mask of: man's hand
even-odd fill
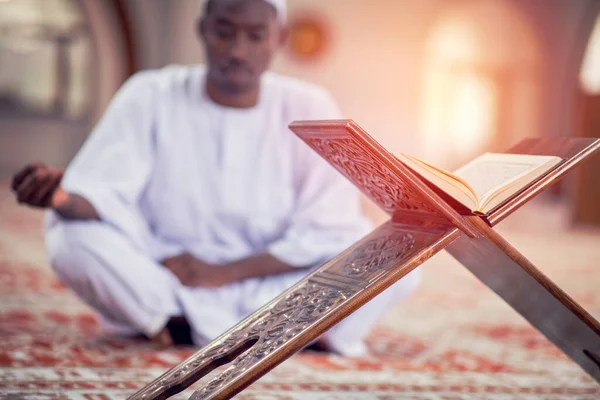
[[[209,264],[197,259],[188,253],[184,253],[180,255],[168,258],[162,261],[163,265],[174,273],[183,285],[190,286],[211,287],[213,288],[223,286],[237,280],[232,269],[225,266],[216,266]]]
[[[11,187],[15,194],[19,203],[24,203],[34,207],[43,208],[52,207],[54,202],[59,201],[65,194],[59,186],[63,176],[64,171],[59,169],[50,168],[41,163],[33,163],[26,166],[13,177]]]
[[[86,199],[78,195],[72,195],[64,191],[60,186],[64,173],[62,169],[50,168],[41,163],[33,163],[28,165],[13,176],[11,187],[15,194],[19,203],[27,204],[34,207],[43,208],[53,208],[62,217],[69,220],[99,220],[100,218],[93,205]]]

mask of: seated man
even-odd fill
[[[87,141],[65,172],[32,163],[14,177],[12,186],[20,202],[49,209],[45,238],[50,261],[60,279],[96,310],[103,324],[117,334],[143,334],[163,344],[192,342],[199,346],[216,337],[299,280],[312,268],[331,258],[368,233],[371,228],[360,212],[359,194],[348,181],[287,129],[292,120],[340,118],[338,110],[329,94],[319,87],[264,71],[285,37],[285,0],[208,0],[197,29],[206,49],[207,66],[171,67],[136,74],[121,88]],[[411,292],[419,280],[414,272],[328,332],[321,340],[326,348],[344,355],[361,356],[366,351],[362,340],[374,323],[395,301]],[[178,328],[188,326],[187,335]]]

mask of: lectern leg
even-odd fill
[[[478,217],[468,217],[480,233],[480,237],[472,239],[463,235],[446,248],[450,253],[455,258],[527,320],[595,379],[600,382],[600,324],[584,309],[491,228]]]

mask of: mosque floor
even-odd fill
[[[238,395],[238,399],[405,399],[600,399],[600,386],[509,307],[445,253],[436,256],[423,266],[424,283],[413,297],[397,306],[385,317],[368,338],[370,357],[351,360],[332,355],[308,352],[297,354]],[[57,400],[62,399],[110,400],[124,398],[194,352],[191,348],[161,350],[146,342],[107,336],[101,330],[91,310],[57,281],[46,260],[41,233],[42,213],[17,206],[8,195],[7,184],[0,187],[0,398]],[[600,316],[600,229],[569,228],[565,215],[557,205],[537,203],[526,206],[497,228],[504,236],[596,317]],[[188,398],[194,388],[173,398]]]

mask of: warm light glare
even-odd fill
[[[436,58],[442,59],[446,62],[469,62],[480,58],[481,56],[478,51],[478,46],[475,40],[476,34],[472,31],[468,25],[457,20],[451,20],[439,28],[431,39],[429,46],[430,53],[435,54]]]
[[[580,80],[582,88],[587,94],[600,94],[600,16],[597,20],[589,41],[587,47],[580,75]]]
[[[475,35],[466,24],[453,19],[439,28],[431,38],[428,48],[429,52],[429,62],[425,72],[425,82],[422,111],[422,123],[425,146],[430,159],[448,167],[456,167],[455,163],[471,158],[487,145],[492,135],[496,117],[497,100],[494,85],[476,68],[480,57],[478,45],[474,40]]]
[[[429,150],[429,157],[433,158],[449,167],[454,167],[453,163],[461,160],[465,160],[477,155],[481,148],[485,148],[491,142],[496,119],[497,101],[495,87],[490,81],[474,72],[466,72],[462,74],[452,76],[435,69],[429,71],[426,79],[425,100],[423,111],[423,132],[426,146]]]
[[[464,155],[475,155],[478,149],[485,148],[492,138],[492,128],[495,124],[496,98],[496,92],[492,83],[477,74],[473,73],[459,77],[453,82],[455,97],[450,105],[449,122],[449,129],[451,140]]]
[[[486,151],[503,151],[526,137],[535,137],[540,134],[539,95],[539,83],[540,50],[536,35],[518,9],[503,1],[470,1],[451,9],[435,23],[426,43],[426,55],[422,71],[423,84],[420,99],[420,144],[425,157],[431,162],[447,168],[455,168]],[[600,72],[600,68],[594,67],[596,73]]]

